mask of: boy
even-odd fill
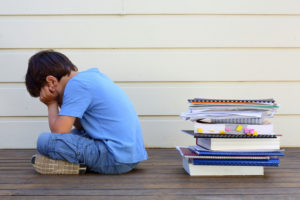
[[[147,153],[144,146],[141,129],[137,115],[131,102],[127,96],[120,87],[113,83],[110,79],[95,68],[79,73],[77,68],[64,54],[50,50],[46,50],[37,53],[30,58],[25,82],[27,89],[31,96],[36,97],[40,97],[40,101],[44,103],[48,108],[48,120],[51,133],[42,133],[39,137],[37,143],[37,150],[41,155],[34,155],[32,158],[32,163],[35,170],[42,174],[75,174],[84,173],[86,169],[95,172],[105,174],[121,174],[129,171],[136,167],[139,162],[147,159]],[[72,130],[73,125],[77,128]]]

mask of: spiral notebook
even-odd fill
[[[273,99],[217,99],[199,98],[196,98],[192,99],[188,99],[188,102],[191,103],[242,103],[259,104],[274,104],[275,102],[275,100]]]
[[[264,118],[245,118],[241,117],[239,118],[226,118],[228,119],[209,118],[198,119],[197,122],[202,123],[220,124],[248,124],[259,125],[264,123]]]
[[[194,133],[194,130],[182,130],[182,132],[186,133],[195,137],[196,138],[238,138],[236,139],[241,138],[277,138],[277,135],[272,135],[266,134],[268,135],[263,134],[257,135],[237,134],[220,134],[202,133]]]

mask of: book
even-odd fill
[[[252,108],[246,107],[248,108],[239,108],[235,106],[233,106],[229,108],[225,107],[227,108],[220,107],[216,108],[204,107],[200,109],[197,107],[190,108],[190,112],[182,112],[180,116],[182,119],[194,121],[200,120],[205,118],[208,119],[226,119],[245,118],[262,118],[260,119],[270,118],[274,117],[275,111],[276,113],[276,108],[267,108],[269,109],[263,108],[265,109]]]
[[[241,103],[258,104],[269,104],[273,105],[275,102],[275,100],[271,98],[269,99],[218,99],[200,98],[195,98],[193,99],[188,99],[188,102],[191,103],[225,103]]]
[[[276,137],[278,138],[196,138],[196,144],[200,146],[209,150],[222,151],[240,151],[249,150],[247,151],[254,150],[262,150],[260,151],[269,150],[279,150],[280,148],[280,137]]]
[[[232,166],[212,165],[194,165],[191,160],[191,159],[182,158],[182,164],[185,171],[191,176],[241,176],[260,175],[264,175],[264,170],[263,166]]]
[[[193,150],[188,147],[181,147],[177,146],[176,149],[180,152],[181,156],[185,158],[202,159],[216,159],[220,160],[223,159],[227,159],[248,160],[269,160],[270,158],[270,156],[264,156],[244,155],[201,155],[197,153]]]
[[[253,118],[263,119],[267,117],[273,117],[275,112],[279,107],[273,99],[262,99],[252,100],[230,99],[213,99],[197,98],[192,99],[188,99],[190,112],[186,113],[181,113],[180,118],[193,121],[200,120],[204,118],[210,119],[231,120],[236,118],[240,119],[243,118],[242,122],[245,121],[245,118],[251,118],[253,122]]]
[[[279,156],[284,156],[283,150],[280,147],[280,134],[275,134],[273,125],[265,119],[272,118],[279,107],[274,99],[221,99],[195,98],[193,99],[188,99],[189,107],[189,112],[181,113],[180,117],[185,120],[189,120],[194,122],[193,130],[181,130],[191,135],[196,139],[196,145],[185,147],[176,147],[182,156],[182,165],[186,172],[193,176],[211,176],[234,175],[264,175],[264,166],[279,166]]]
[[[231,134],[253,134],[258,135],[256,134],[270,135],[275,134],[273,130],[273,125],[271,124],[254,125],[248,124],[216,124],[204,123],[194,122],[194,133],[211,133],[218,134],[222,133]]]
[[[220,124],[257,124],[257,125],[265,123],[263,118],[245,118],[241,117],[239,118],[232,118],[224,119],[212,118],[208,118],[198,119],[197,122],[202,123]]]
[[[201,147],[197,145],[187,147],[190,149],[196,154],[200,155],[221,156],[269,156],[271,157],[284,156],[284,153],[282,149],[277,151],[269,151],[271,150],[260,152],[262,151],[211,151]]]
[[[241,160],[233,159],[224,159],[220,160],[214,159],[195,159],[197,158],[193,159],[192,158],[194,166],[195,165],[220,165],[245,166],[279,166],[279,159],[277,158],[272,158],[268,160],[253,160],[247,159],[244,160],[240,159]]]
[[[277,136],[282,136],[280,135],[267,135],[259,134],[261,135],[244,134],[221,134],[203,133],[194,133],[194,131],[192,130],[182,130],[182,132],[186,133],[195,137],[196,138],[277,138]]]

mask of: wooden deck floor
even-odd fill
[[[137,169],[125,175],[100,175],[96,174],[60,176],[38,175],[31,166],[30,161],[31,155],[35,153],[35,150],[0,150],[0,199],[42,199],[46,200],[51,199],[102,199],[126,199],[130,200],[135,199],[182,199],[186,200],[191,199],[249,199],[300,199],[300,148],[290,148],[286,150],[286,156],[281,160],[281,164],[279,168],[267,168],[265,171],[265,176],[259,177],[191,177],[186,174],[182,168],[181,163],[181,159],[178,153],[175,149],[148,149],[149,159],[139,165]]]

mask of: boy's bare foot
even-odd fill
[[[76,164],[61,160],[55,160],[51,159],[48,157],[38,154],[32,156],[31,162],[34,168],[38,173],[43,174],[84,174],[86,171],[86,166],[85,166],[81,164]]]

